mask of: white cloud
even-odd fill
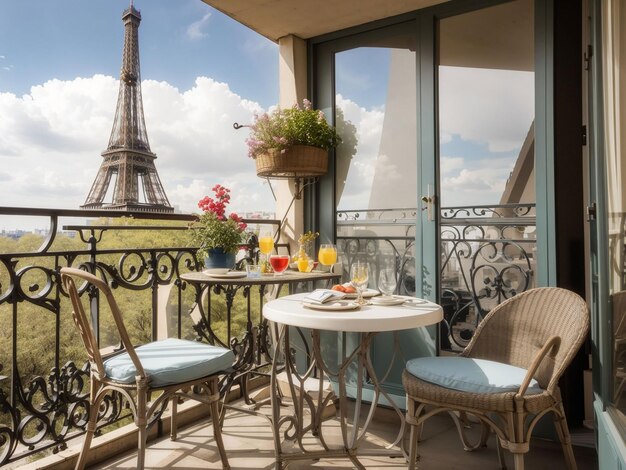
[[[10,93],[0,93],[0,167],[4,170],[0,176],[0,195],[4,206],[68,208],[75,209],[83,203],[102,161],[100,154],[107,146],[112,126],[118,90],[118,81],[111,77],[96,75],[90,78],[80,78],[70,81],[53,80],[31,88],[31,94],[18,97]],[[146,125],[152,151],[157,154],[156,167],[170,202],[184,212],[197,211],[197,200],[209,193],[211,187],[219,183],[231,188],[232,201],[229,209],[235,211],[274,210],[274,201],[265,181],[256,177],[254,161],[247,157],[246,129],[235,131],[232,126],[233,122],[251,122],[254,113],[264,111],[257,103],[246,100],[233,93],[226,84],[204,77],[198,77],[192,89],[182,92],[164,82],[145,80],[142,85]]]
[[[350,209],[367,207],[369,200],[371,189],[376,167],[376,162],[379,157],[379,152],[384,116],[384,109],[378,108],[367,109],[360,106],[352,100],[345,98],[341,95],[337,95],[336,100],[337,107],[343,111],[345,120],[351,122],[356,128],[357,147],[356,154],[351,162],[346,179],[346,183],[339,202],[339,207],[343,209]]]
[[[473,163],[471,168],[466,167],[464,160],[459,158],[442,158],[441,163],[445,162],[445,173],[442,168],[441,187],[441,203],[442,207],[459,206],[464,206],[476,204],[499,204],[508,177],[515,162],[515,158],[484,158]]]
[[[440,110],[440,129],[445,141],[449,141],[451,135],[457,134],[464,140],[486,144],[490,152],[507,152],[520,147],[534,118],[534,73],[506,70],[482,69],[442,66],[439,70]]]
[[[192,23],[187,27],[186,31],[186,35],[189,40],[193,41],[201,39],[207,36],[208,34],[204,29],[208,23],[211,14],[212,13],[208,12],[199,20]]]
[[[464,158],[460,157],[454,157],[440,156],[440,173],[443,175],[453,172],[464,167],[465,163],[464,162]]]

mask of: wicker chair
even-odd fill
[[[558,380],[586,338],[589,326],[588,306],[577,294],[560,288],[538,288],[521,293],[495,307],[483,320],[469,344],[460,356],[450,357],[420,358],[409,360],[403,375],[403,384],[407,394],[407,423],[411,425],[409,469],[415,469],[419,434],[423,421],[440,412],[449,412],[457,425],[465,450],[474,450],[485,445],[490,429],[496,433],[499,443],[513,454],[516,470],[522,470],[524,466],[524,454],[528,452],[531,433],[538,420],[548,412],[552,412],[568,468],[577,469],[574,457],[558,384]],[[467,413],[482,422],[483,432],[477,445],[472,445],[467,441],[457,415],[463,418]],[[499,460],[504,469],[504,461],[498,445]]]
[[[108,285],[97,277],[84,271],[72,268],[61,268],[61,276],[63,285],[71,300],[73,308],[73,318],[86,348],[91,368],[90,380],[89,417],[85,439],[75,469],[83,469],[98,420],[98,412],[106,393],[119,392],[129,405],[138,429],[138,450],[137,469],[144,469],[147,428],[159,418],[170,399],[172,416],[170,438],[176,440],[176,408],[179,397],[189,398],[209,405],[214,429],[214,436],[224,469],[230,469],[222,440],[219,410],[218,374],[231,366],[234,360],[234,354],[228,349],[185,340],[169,339],[149,343],[136,348],[132,345],[122,319],[122,315]],[[103,361],[91,323],[83,308],[74,277],[95,286],[107,298],[124,350]],[[153,391],[156,399],[150,402]],[[89,288],[85,283],[80,290]]]

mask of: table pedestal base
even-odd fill
[[[295,363],[295,354],[290,345],[289,328],[281,324],[275,324],[276,332],[275,357],[284,357],[284,364],[273,361],[270,388],[272,409],[271,422],[275,446],[277,469],[282,469],[284,462],[295,460],[307,460],[333,458],[348,458],[357,469],[366,469],[358,460],[358,456],[380,456],[408,458],[404,446],[405,424],[404,414],[381,386],[390,371],[399,348],[397,338],[394,334],[394,351],[387,371],[379,380],[372,364],[370,354],[370,346],[375,333],[359,333],[360,340],[354,351],[343,353],[341,363],[335,368],[325,362],[321,354],[319,330],[311,330],[312,338],[311,360],[304,372],[299,372]],[[364,449],[360,447],[364,440],[381,396],[385,398],[400,419],[400,428],[394,441],[386,447],[377,449]],[[341,438],[341,447],[327,443],[322,422],[329,417],[324,413],[334,400],[338,401]],[[349,417],[346,372],[356,366],[356,376],[354,407],[351,421]],[[366,378],[373,387],[373,396],[370,404],[363,401],[363,384]],[[338,388],[338,397],[324,389],[324,378],[336,381]],[[307,386],[316,375],[320,375],[317,391]],[[287,401],[293,408],[293,415],[280,414]],[[295,451],[283,450],[283,441],[292,442]],[[366,418],[362,423],[360,417],[362,410],[366,412]],[[282,370],[281,379],[287,381],[281,384],[278,375]]]

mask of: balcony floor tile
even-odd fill
[[[437,416],[427,421],[420,446],[421,459],[419,466],[424,469],[435,470],[499,469],[494,436],[490,437],[487,448],[471,453],[463,451],[451,419],[445,416]],[[146,454],[146,469],[221,469],[221,464],[213,438],[212,427],[203,422],[179,430],[177,442],[172,442],[167,438],[149,442]],[[226,418],[223,432],[225,444],[232,469],[274,469],[274,452],[272,436],[268,421],[264,418],[237,412],[229,412]],[[551,441],[536,439],[531,443],[531,451],[526,457],[526,466],[535,470],[554,470],[566,467],[560,445]],[[398,421],[389,411],[380,410],[372,424],[366,447],[376,447],[390,438],[398,426]],[[289,464],[288,470],[354,468],[348,459],[324,459],[319,461],[297,461]],[[367,470],[406,468],[404,459],[381,457],[360,458]],[[574,450],[579,470],[594,470],[598,468],[596,450],[589,447],[575,446]],[[91,469],[136,469],[136,452],[130,452],[93,467]],[[334,443],[339,442],[339,420],[325,421],[325,436],[330,436],[329,441]],[[514,468],[511,456],[505,452],[508,468]],[[475,425],[468,435],[478,437],[478,430]]]

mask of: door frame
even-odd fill
[[[308,41],[309,53],[310,91],[315,107],[321,109],[334,125],[335,88],[334,83],[334,57],[336,53],[359,46],[365,38],[370,39],[386,34],[387,27],[414,21],[417,37],[416,51],[417,85],[417,134],[420,140],[417,147],[417,166],[419,170],[416,180],[418,197],[427,194],[429,186],[435,198],[435,211],[438,211],[439,189],[438,129],[436,47],[436,24],[441,19],[505,3],[512,0],[454,0],[443,4],[317,37]],[[535,0],[535,160],[537,251],[540,255],[536,261],[538,286],[557,286],[556,209],[554,185],[555,177],[554,96],[554,45],[553,40],[554,0]],[[416,282],[416,295],[435,301],[439,301],[439,217],[428,220],[427,211],[419,211],[416,222],[415,259],[416,267],[423,266],[422,284]],[[315,230],[328,239],[334,240],[336,235],[335,156],[331,151],[329,171],[307,195],[305,206],[305,229]],[[422,207],[419,199],[414,207]]]

